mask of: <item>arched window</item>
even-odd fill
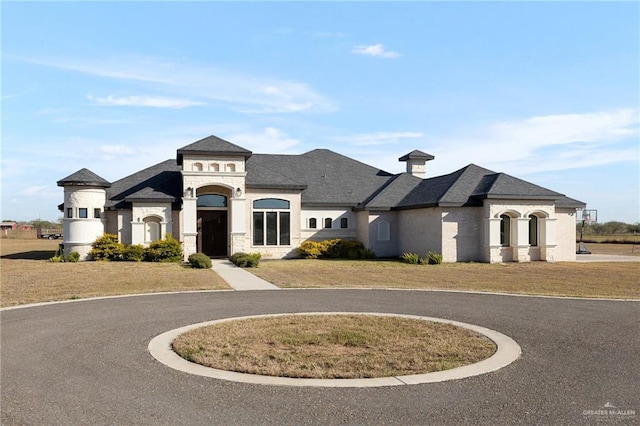
[[[257,246],[265,246],[290,245],[290,206],[290,202],[286,200],[270,198],[253,201],[253,244]]]
[[[538,217],[535,215],[530,215],[529,218],[529,244],[532,246],[537,246],[538,244]]]
[[[343,229],[347,229],[348,227],[348,219],[346,218],[341,218],[340,221],[340,227]]]
[[[332,219],[330,218],[325,218],[324,221],[324,228],[329,229],[333,228],[332,227]]]
[[[315,218],[310,218],[309,221],[309,228],[312,229],[316,229],[317,227],[317,219]]]
[[[160,220],[155,217],[149,217],[144,219],[145,237],[145,242],[149,243],[156,241],[160,239]]]
[[[223,195],[215,194],[208,194],[206,195],[202,195],[198,196],[197,201],[197,207],[218,207],[222,208],[227,207],[227,197]]]
[[[203,169],[203,164],[198,162],[193,164],[193,170],[196,171],[202,171]]]
[[[215,163],[211,163],[210,166],[210,170],[214,172],[218,172],[220,171],[220,167],[219,164]]]
[[[234,172],[236,171],[236,167],[235,164],[231,163],[230,163],[228,164],[227,165],[227,171],[230,172]]]
[[[511,232],[510,227],[511,217],[504,214],[500,216],[500,242],[501,246],[505,247],[510,245],[511,236]]]

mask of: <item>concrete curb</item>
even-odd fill
[[[148,346],[149,352],[155,359],[171,368],[190,374],[236,382],[267,385],[325,387],[375,387],[409,385],[440,382],[465,378],[493,372],[510,364],[521,356],[521,348],[513,339],[499,332],[475,325],[438,318],[400,314],[384,313],[336,312],[311,313],[286,313],[237,317],[194,324],[168,331],[157,336],[151,340]],[[275,317],[287,315],[362,315],[391,316],[450,324],[471,330],[484,335],[496,343],[497,351],[489,358],[474,364],[449,370],[432,373],[368,379],[302,379],[268,376],[240,373],[216,369],[189,362],[177,355],[172,349],[172,342],[177,336],[193,329],[218,323],[253,318]]]

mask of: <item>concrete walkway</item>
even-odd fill
[[[224,259],[212,259],[212,269],[219,275],[235,290],[278,290],[278,287],[258,277],[235,265],[228,260]]]

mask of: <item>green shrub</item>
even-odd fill
[[[76,251],[71,251],[67,257],[66,261],[68,262],[77,263],[80,259],[80,254]]]
[[[193,268],[202,269],[211,269],[212,265],[211,259],[203,253],[195,253],[188,256],[188,260],[190,264]]]
[[[153,262],[180,262],[183,258],[183,254],[181,244],[178,240],[175,239],[168,233],[165,239],[156,241],[150,244],[145,253],[145,260]]]
[[[234,254],[230,257],[230,261],[236,265],[243,268],[258,267],[259,263],[261,259],[261,253],[249,253],[239,252]]]
[[[124,251],[124,245],[118,242],[118,236],[115,234],[109,234],[105,233],[104,235],[95,240],[92,245],[92,249],[89,254],[93,260],[103,260],[107,261],[112,260],[122,260],[122,255]]]
[[[60,255],[54,255],[53,257],[49,258],[49,262],[58,263],[66,262],[65,261],[64,256]]]
[[[420,263],[421,260],[419,255],[415,253],[407,252],[402,255],[401,258],[405,263],[412,264],[416,264]]]
[[[427,253],[426,258],[427,262],[429,265],[442,264],[443,262],[443,255],[439,253],[431,251]]]
[[[124,248],[122,256],[123,260],[127,261],[131,261],[140,262],[144,260],[146,255],[146,251],[145,247],[139,244],[134,245],[130,245],[125,247]]]
[[[361,241],[353,240],[336,239],[324,240],[320,242],[314,241],[304,241],[296,250],[298,257],[308,259],[326,258],[339,259],[352,259],[375,258],[375,254],[371,249],[366,249]]]

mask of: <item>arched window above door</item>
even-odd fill
[[[197,201],[197,207],[215,207],[226,208],[228,205],[228,201],[226,196],[218,194],[207,194],[198,196]]]

